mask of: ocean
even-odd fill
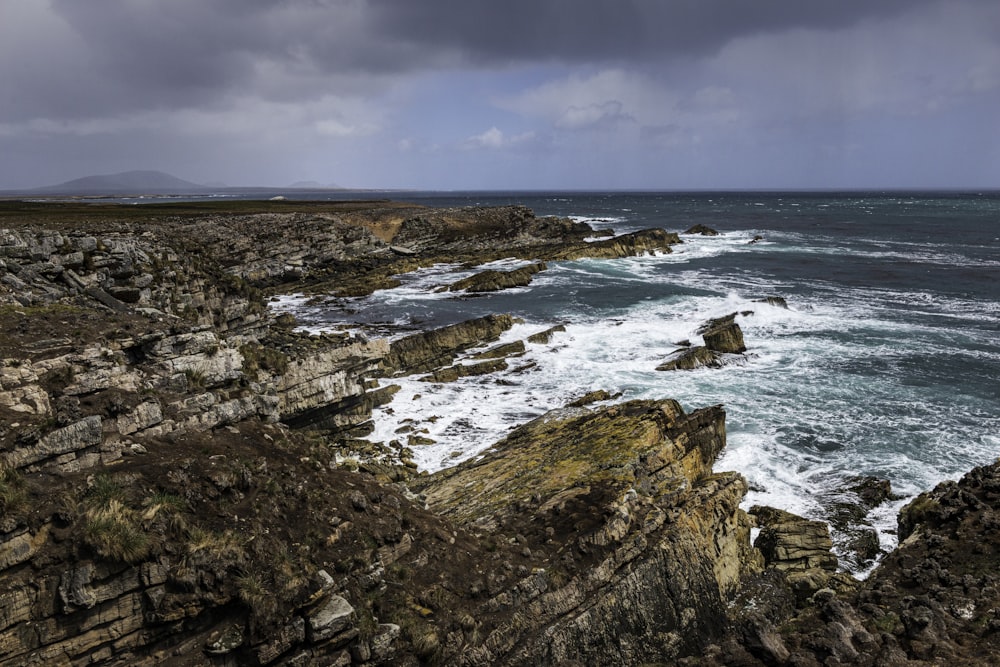
[[[444,264],[403,276],[403,286],[358,299],[332,299],[313,306],[291,294],[274,305],[293,312],[308,329],[351,329],[369,336],[398,336],[491,313],[510,313],[522,319],[500,342],[517,340],[560,323],[567,327],[547,344],[535,344],[504,373],[430,385],[412,378],[383,380],[403,386],[392,403],[376,410],[374,440],[406,439],[397,431],[408,426],[435,443],[414,447],[414,461],[431,472],[481,454],[512,428],[594,390],[603,389],[626,398],[676,398],[687,410],[722,403],[727,413],[728,444],[714,469],[740,471],[751,484],[745,506],[763,503],[822,520],[848,479],[861,475],[888,479],[903,498],[876,508],[869,517],[885,550],[895,546],[895,513],[912,496],[1000,456],[1000,193],[696,193],[534,193],[410,193],[396,197],[434,206],[524,204],[540,215],[568,216],[619,233],[654,227],[681,232],[699,223],[720,231],[719,236],[684,235],[672,254],[621,259],[554,262],[527,287],[475,297],[433,291],[474,271]],[[696,330],[705,320],[735,312],[748,349],[745,360],[719,369],[661,372],[654,370],[684,339],[699,343]],[[758,301],[770,295],[786,298],[788,309]],[[524,262],[507,259],[493,265],[510,268]]]

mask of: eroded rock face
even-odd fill
[[[534,275],[547,269],[545,262],[540,262],[508,271],[488,270],[480,272],[469,277],[455,282],[448,286],[449,291],[463,291],[475,293],[498,291],[515,287],[527,286],[531,281]]]
[[[384,363],[391,374],[407,374],[421,372],[428,372],[452,362],[460,352],[480,344],[498,339],[500,335],[515,323],[510,315],[490,315],[426,332],[417,334],[392,342]]]
[[[706,347],[711,351],[723,353],[740,354],[746,351],[741,328],[735,321],[736,312],[729,315],[711,320],[697,331],[702,334]]]
[[[759,569],[760,561],[748,544],[749,521],[737,505],[747,489],[742,478],[735,473],[713,474],[710,465],[725,443],[723,410],[716,407],[685,414],[675,401],[635,401],[596,410],[573,408],[553,412],[517,429],[484,458],[432,476],[422,489],[430,507],[471,530],[489,535],[512,532],[535,555],[582,554],[569,561],[554,561],[522,595],[505,597],[502,606],[515,612],[515,620],[494,632],[484,645],[468,654],[466,664],[557,664],[576,660],[588,664],[633,664],[652,653],[665,657],[682,655],[696,649],[694,636],[716,636],[725,626],[724,600],[747,573]]]

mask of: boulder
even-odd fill
[[[345,630],[355,623],[356,617],[354,609],[347,600],[338,595],[331,595],[327,602],[311,613],[307,619],[307,634],[309,641],[315,643],[329,639]]]
[[[736,312],[726,316],[710,320],[697,331],[703,336],[706,348],[716,352],[740,354],[746,351],[741,329],[735,321]]]
[[[709,236],[715,236],[719,235],[719,232],[711,228],[699,223],[691,227],[684,232],[686,234]]]
[[[749,513],[755,517],[762,530],[753,544],[763,555],[767,566],[786,571],[804,571],[816,568],[832,572],[836,570],[838,560],[832,552],[832,543],[828,526],[825,522],[809,520],[786,511],[762,506],[754,506]]]

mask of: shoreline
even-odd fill
[[[265,309],[266,296],[293,284],[352,293],[392,286],[398,272],[445,258],[491,259],[500,251],[531,260],[669,252],[678,235],[639,233],[588,243],[592,228],[567,219],[539,218],[523,207],[458,210],[389,205],[371,212],[356,204],[329,210],[260,213],[260,202],[233,211],[95,211],[111,220],[73,220],[64,208],[49,221],[14,226],[0,216],[5,334],[0,338],[3,489],[4,608],[12,622],[0,630],[17,660],[60,653],[100,660],[128,656],[149,665],[181,643],[195,641],[210,665],[213,655],[239,656],[277,665],[299,654],[380,664],[403,658],[556,662],[560,654],[595,660],[619,648],[610,636],[629,635],[646,652],[674,661],[720,643],[734,660],[741,649],[767,661],[803,648],[802,637],[724,610],[723,601],[779,580],[785,596],[777,607],[807,617],[836,595],[847,602],[881,584],[881,565],[865,585],[832,572],[828,529],[792,515],[754,512],[770,551],[749,545],[750,517],[737,507],[747,488],[742,476],[710,470],[725,441],[723,411],[715,409],[684,411],[668,402],[618,402],[558,411],[519,427],[498,453],[429,476],[414,474],[411,445],[372,444],[352,457],[374,409],[391,404],[393,374],[490,373],[522,354],[512,347],[464,364],[463,354],[493,351],[514,321],[496,315],[388,341],[340,335],[308,336]],[[488,464],[526,470],[546,456],[548,441],[567,449],[528,490],[510,482],[494,487],[489,511],[455,516],[443,507],[468,506],[461,489],[496,482]],[[44,618],[58,630],[32,647],[21,634],[49,593],[57,613]],[[922,521],[949,521],[934,510],[953,485],[910,503],[908,531]],[[663,591],[669,610],[630,587],[629,575],[656,591],[672,576],[687,582],[690,598]],[[582,637],[565,619],[582,618],[599,608],[620,624]],[[99,525],[147,531],[155,540],[128,547]],[[897,649],[920,654],[899,609]],[[709,568],[713,575],[659,559],[657,548]],[[230,539],[247,529],[261,537],[262,551]],[[862,629],[881,617],[852,610],[851,623]],[[605,448],[608,437],[638,447],[632,455]],[[665,644],[642,630],[655,621],[670,638]],[[299,578],[272,569],[280,552]],[[643,600],[627,613],[615,605],[622,595]],[[597,450],[613,456],[605,466],[586,467]],[[122,648],[111,648],[108,632],[130,637]],[[105,629],[98,636],[74,630],[90,622]],[[859,629],[849,644],[854,652],[867,649]],[[107,604],[131,609],[108,621]],[[116,583],[143,571],[138,588]],[[560,636],[558,656],[540,639]],[[260,591],[281,583],[273,604]],[[293,543],[310,545],[306,551],[286,552]],[[524,279],[490,274],[488,282]],[[790,545],[806,554],[788,559]],[[831,631],[816,621],[809,632]]]

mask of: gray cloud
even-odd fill
[[[573,64],[703,55],[738,37],[794,27],[835,28],[923,4],[920,0],[850,0],[816,3],[797,0],[713,0],[665,2],[661,0],[508,0],[504,2],[459,0],[219,0],[175,0],[143,4],[126,0],[51,0],[54,16],[35,24],[44,34],[27,34],[20,45],[20,57],[0,65],[0,75],[16,82],[20,95],[7,99],[0,108],[6,120],[41,116],[54,118],[125,112],[129,110],[210,105],[228,97],[248,94],[272,99],[309,98],[334,88],[342,94],[374,88],[385,78],[426,68],[450,64],[499,65],[544,60]]]
[[[540,59],[568,62],[634,61],[652,57],[703,56],[737,37],[796,28],[833,29],[845,27],[866,19],[889,16],[930,2],[923,0],[840,0],[836,2],[805,2],[801,0],[552,0],[507,0],[503,2],[458,0],[371,0],[374,24],[391,39],[408,41],[435,48],[451,48],[474,61],[498,64]]]
[[[991,136],[1000,95],[1000,9],[994,0],[562,0],[62,0],[0,1],[0,188],[11,182],[64,180],[89,172],[161,167],[191,179],[272,182],[310,179],[365,184],[351,176],[303,171],[284,179],[290,170],[350,169],[375,185],[405,186],[410,173],[422,184],[501,168],[481,155],[501,156],[510,174],[526,180],[541,166],[570,186],[586,155],[590,171],[624,174],[611,159],[589,158],[595,150],[609,150],[639,174],[663,172],[662,153],[685,151],[690,162],[701,159],[707,180],[726,162],[736,175],[766,171],[746,164],[767,145],[772,163],[784,156],[784,173],[800,173],[791,164],[827,154],[816,145],[857,146],[842,159],[847,166],[903,144],[881,128],[903,118],[917,145],[951,127],[979,136]],[[996,173],[998,150],[987,140],[968,141],[965,174]],[[534,161],[516,162],[517,152],[536,151]],[[938,141],[935,156],[953,150]]]

